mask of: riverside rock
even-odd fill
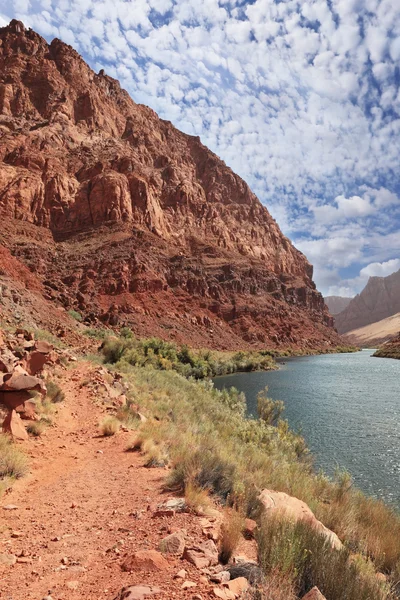
[[[327,308],[312,279],[313,267],[282,233],[275,221],[243,180],[195,137],[182,133],[147,107],[135,103],[116,81],[102,70],[95,74],[72,47],[55,38],[51,44],[16,20],[0,30],[0,187],[1,201],[0,264],[3,280],[17,292],[9,294],[6,307],[11,316],[16,307],[26,318],[33,309],[40,315],[43,328],[64,330],[69,323],[68,310],[88,324],[129,325],[138,336],[156,335],[196,347],[210,347],[230,349],[260,347],[327,348],[340,343]]]
[[[260,493],[259,499],[262,505],[264,512],[267,516],[281,516],[294,522],[301,521],[305,521],[309,523],[311,527],[326,538],[332,548],[341,549],[343,545],[336,534],[327,528],[318,520],[306,503],[294,497],[282,492],[277,492],[266,489]]]
[[[326,600],[325,596],[321,593],[317,587],[313,587],[305,596],[303,596],[302,600]]]

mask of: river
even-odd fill
[[[249,417],[256,415],[257,393],[268,385],[268,395],[274,399],[284,400],[286,409],[284,415],[293,430],[301,431],[315,459],[315,466],[329,475],[333,474],[336,467],[347,469],[358,487],[368,494],[382,499],[400,508],[400,360],[371,358],[372,350],[364,350],[353,354],[337,354],[291,358],[285,360],[278,371],[242,373],[216,378],[213,384],[220,389],[233,386],[246,393]]]

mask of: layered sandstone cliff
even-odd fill
[[[26,30],[21,22],[13,21],[0,32],[0,214],[3,224],[0,241],[18,262],[31,270],[45,300],[57,306],[79,311],[87,323],[128,324],[140,335],[154,334],[198,345],[211,345],[228,348],[243,345],[295,345],[309,347],[337,343],[330,316],[312,280],[312,265],[289,241],[246,184],[196,138],[182,133],[147,107],[135,104],[117,82],[101,71],[96,75],[73,49],[55,38],[50,45],[32,30]]]
[[[350,303],[345,310],[335,317],[335,322],[339,332],[343,333],[348,332],[385,319],[400,312],[400,270],[387,277],[371,277],[362,292],[355,297]]]

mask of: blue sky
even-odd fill
[[[0,0],[0,25],[18,17],[50,41],[55,36],[74,46],[97,72],[103,67],[109,75],[118,78],[136,102],[147,104],[184,131],[196,135],[249,183],[262,202],[266,205],[283,230],[314,264],[316,285],[325,294],[352,295],[361,290],[371,275],[388,275],[400,267],[400,0],[176,0]]]

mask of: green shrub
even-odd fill
[[[68,314],[74,319],[79,322],[82,322],[83,319],[81,314],[75,310],[72,309],[68,311]]]

